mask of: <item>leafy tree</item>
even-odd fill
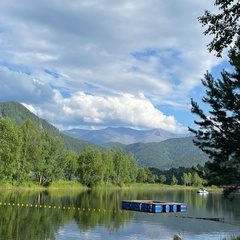
[[[145,167],[146,168],[139,168],[138,171],[137,180],[138,182],[151,183],[155,183],[156,179],[158,178],[157,174],[153,174],[153,173],[149,168]]]
[[[190,172],[188,172],[188,178],[190,187],[192,184],[192,173]]]
[[[202,186],[203,181],[201,177],[199,176],[197,172],[193,172],[192,177],[192,181],[193,185],[197,187]]]
[[[210,184],[223,185],[229,185],[240,186],[240,102],[240,39],[238,39],[234,47],[229,52],[230,63],[235,70],[233,73],[223,70],[221,74],[223,78],[215,80],[211,74],[207,73],[204,80],[202,80],[202,84],[206,87],[206,97],[202,97],[202,101],[210,106],[211,110],[206,114],[195,101],[191,100],[192,107],[191,112],[199,116],[201,120],[195,122],[199,127],[198,131],[191,128],[188,129],[196,136],[195,144],[210,156],[211,160],[205,164],[207,168],[206,175]]]
[[[129,183],[136,182],[136,180],[138,173],[138,169],[136,160],[134,158],[133,154],[128,154],[127,156],[128,164],[129,180],[130,180]]]
[[[208,48],[210,52],[214,50],[217,52],[217,56],[220,57],[224,48],[228,47],[234,40],[234,36],[240,36],[240,28],[239,24],[240,16],[240,4],[239,0],[215,0],[215,5],[218,6],[220,11],[216,14],[211,13],[210,11],[206,10],[203,16],[199,17],[199,21],[204,26],[209,26],[204,32],[205,35],[215,35],[215,38],[208,44]]]
[[[12,122],[10,118],[2,118],[4,119],[0,119],[0,179],[4,182],[8,182],[13,183],[14,180],[18,180],[16,176],[20,169],[20,159],[21,155],[22,139],[21,133],[17,125],[16,125]]]
[[[147,180],[148,176],[145,170],[145,168],[139,168],[138,171],[137,177],[136,181],[140,183],[143,183]]]
[[[62,139],[58,138],[59,139],[55,139],[47,132],[41,132],[40,137],[38,140],[38,143],[35,154],[32,160],[33,167],[33,171],[37,180],[38,181],[40,185],[47,185],[51,183],[52,181],[60,178],[63,177],[63,171],[64,167],[62,166],[63,156],[63,152],[64,148],[63,147],[63,143]]]
[[[104,172],[105,173],[104,176],[104,180],[107,184],[109,182],[113,182],[113,180],[115,175],[114,160],[114,156],[112,151],[105,151],[107,152],[103,152],[102,155],[103,164],[105,169]]]
[[[84,152],[79,155],[78,161],[79,167],[76,173],[78,178],[80,182],[88,186],[88,187],[99,184],[103,179],[104,173],[104,166],[103,164],[101,152],[97,149],[96,150],[92,148],[88,147]]]
[[[78,157],[79,157],[77,153],[72,150],[67,150],[65,153],[65,158],[64,156],[65,160],[64,173],[65,177],[69,180],[72,180],[72,178],[75,174],[77,170],[78,166],[78,161],[77,163]]]
[[[118,149],[116,148],[113,150],[114,154],[114,161],[115,175],[114,180],[115,184],[122,185],[120,184],[128,182],[130,181],[128,171],[129,171],[127,162],[126,153],[124,153],[122,149]]]
[[[184,172],[181,178],[182,181],[185,186],[186,186],[190,183],[191,179],[189,179],[189,175],[188,174]]]
[[[177,185],[178,181],[176,177],[175,176],[174,174],[171,179],[171,185]]]
[[[25,180],[29,180],[30,178],[30,173],[33,168],[32,164],[32,160],[34,157],[39,138],[40,130],[34,122],[29,119],[25,121],[21,127],[22,136],[23,140],[22,150],[22,154],[20,162],[21,167],[18,173],[19,177],[19,181],[20,183]]]
[[[165,175],[160,175],[159,177],[160,183],[162,183],[166,182],[167,179]]]

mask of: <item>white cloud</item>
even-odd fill
[[[109,96],[105,97],[88,95],[82,92],[76,92],[71,98],[62,100],[58,102],[58,116],[54,113],[52,108],[50,108],[38,111],[38,115],[52,120],[55,124],[59,126],[64,123],[67,125],[82,127],[86,125],[93,127],[120,126],[122,125],[129,126],[136,128],[162,128],[174,132],[186,131],[186,128],[177,123],[173,116],[164,116],[162,112],[155,108],[150,101],[145,98],[142,93],[140,96],[135,96],[128,94],[113,96]]]
[[[173,106],[177,109],[187,109],[191,95],[201,83],[201,79],[205,71],[218,64],[219,60],[207,52],[206,45],[211,40],[202,34],[203,30],[196,18],[204,13],[204,9],[211,9],[213,4],[206,0],[199,1],[185,0],[180,1],[170,0],[150,0],[146,1],[132,0],[113,1],[109,0],[71,0],[67,1],[59,0],[38,0],[33,2],[29,0],[15,1],[2,0],[0,4],[1,11],[0,20],[0,67],[0,83],[4,86],[0,89],[1,101],[14,100],[22,102],[34,109],[42,117],[54,123],[65,127],[83,124],[104,126],[123,125],[150,128],[161,127],[167,130],[180,131],[184,129],[172,114],[166,116],[154,106]],[[26,68],[30,73],[25,74],[22,68]],[[16,71],[16,66],[21,69]]]

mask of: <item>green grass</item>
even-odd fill
[[[151,184],[147,183],[133,183],[129,185],[129,188],[148,188],[155,189],[153,188],[159,189],[157,188],[170,189],[175,190],[180,189],[184,189],[195,190],[200,188],[198,187],[192,186],[178,185],[173,185],[159,184],[155,183]],[[222,189],[215,186],[210,186],[212,187],[208,187],[206,188],[210,191],[222,191]]]
[[[5,189],[57,189],[61,189],[59,188],[66,189],[87,188],[86,186],[82,184],[78,181],[74,181],[58,180],[60,181],[55,181],[51,183],[48,187],[44,187],[35,182],[32,181],[24,182],[20,184],[16,182],[12,183],[0,182],[0,188]],[[122,184],[121,186],[117,185],[115,185],[112,183],[102,183],[100,184],[91,188],[98,188],[103,189],[101,188],[110,189],[120,189],[118,188],[127,189],[161,189],[176,190],[180,189],[195,190],[199,188],[199,187],[179,185],[168,185],[156,183],[140,183]],[[222,191],[222,189],[215,186],[207,187],[208,191]]]
[[[28,181],[20,184],[16,182],[17,183],[6,183],[0,182],[0,188],[3,189],[42,189],[70,189],[83,188],[87,188],[78,181],[55,181],[53,182],[47,187],[42,186],[35,182],[29,181]]]
[[[47,188],[50,189],[54,188],[59,189],[67,189],[71,188],[69,189],[80,188],[85,188],[87,187],[83,185],[78,181],[63,181],[59,180],[61,181],[55,181],[50,184]]]
[[[31,181],[27,181],[25,182],[24,182],[20,184],[16,182],[11,183],[7,182],[0,182],[0,188],[5,189],[30,189],[28,188],[33,189],[39,189],[43,188],[43,187],[36,183]]]

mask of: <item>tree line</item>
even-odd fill
[[[28,119],[20,127],[14,123],[10,118],[2,118],[0,121],[0,183],[10,183],[13,185],[20,185],[25,182],[32,181],[36,182],[40,185],[47,186],[53,181],[62,180],[69,180],[76,179],[86,186],[90,186],[98,184],[102,182],[110,182],[118,185],[130,183],[136,181],[137,173],[138,170],[136,161],[132,154],[127,154],[120,149],[115,148],[105,152],[89,147],[79,154],[73,151],[65,148],[62,138],[54,138],[50,133],[43,131],[32,121]]]
[[[160,172],[153,171],[148,168],[138,168],[137,163],[133,155],[125,152],[120,148],[115,147],[107,151],[100,151],[98,148],[88,147],[79,154],[72,150],[66,149],[63,142],[62,138],[58,137],[54,137],[48,132],[44,131],[35,123],[29,119],[24,122],[21,126],[16,125],[10,118],[2,118],[0,121],[0,183],[3,184],[7,183],[15,186],[30,182],[34,182],[46,187],[54,181],[63,180],[69,181],[73,180],[77,180],[84,185],[90,187],[104,183],[113,184],[119,186],[136,182],[141,183],[162,183],[171,185],[175,185],[180,183],[186,185],[186,181],[181,181],[182,177],[178,173],[176,177],[173,171],[171,176],[166,171],[166,176],[159,170]],[[185,171],[183,167],[182,173]]]

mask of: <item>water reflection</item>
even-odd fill
[[[138,191],[128,190],[95,190],[73,191],[61,190],[43,191],[39,192],[35,191],[4,191],[0,192],[0,239],[67,239],[75,239],[80,236],[87,239],[86,234],[94,240],[94,235],[105,237],[105,239],[120,238],[130,239],[137,236],[135,239],[144,239],[144,236],[159,239],[164,239],[162,238],[164,232],[172,238],[172,233],[180,233],[185,236],[185,239],[196,239],[197,234],[201,240],[204,235],[212,237],[207,239],[213,239],[212,234],[222,232],[222,234],[229,233],[237,233],[240,223],[240,209],[238,205],[240,198],[239,193],[233,201],[223,200],[221,193],[210,193],[206,196],[196,194],[196,191],[182,190],[167,191],[165,190],[138,190]],[[184,215],[180,214],[146,214],[121,210],[121,200],[126,200],[128,199],[151,199],[164,201],[183,202],[187,203],[188,209]],[[195,219],[196,217],[211,218],[225,218],[226,223],[222,223]],[[69,238],[70,234],[74,237]]]

